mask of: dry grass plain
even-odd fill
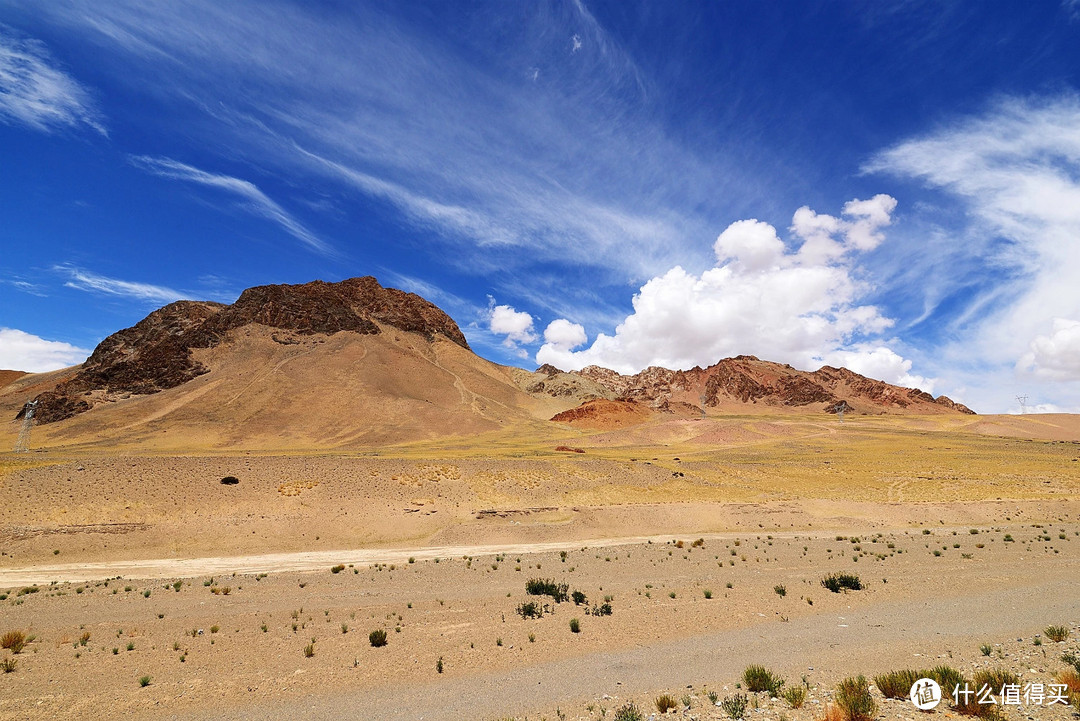
[[[563,426],[528,424],[479,436],[404,444],[360,452],[211,452],[181,443],[167,454],[81,443],[0,458],[0,631],[21,630],[34,637],[0,677],[0,718],[559,718],[606,719],[630,699],[650,713],[657,694],[687,695],[695,718],[724,718],[707,694],[732,695],[745,665],[765,662],[797,686],[806,675],[810,698],[799,711],[759,693],[748,718],[819,719],[842,677],[948,662],[968,674],[980,664],[1007,666],[1026,679],[1053,682],[1062,650],[1076,649],[1080,618],[1080,423],[1070,416],[836,418],[747,415],[664,420],[614,432],[580,432]],[[539,620],[518,617],[528,578],[552,578],[586,594],[589,605],[557,604]],[[835,595],[819,585],[825,573],[858,572],[867,589]],[[1073,711],[1061,707],[1008,709],[1010,718],[1072,718]],[[1050,623],[1074,627],[1063,645],[1034,640]],[[887,717],[914,718],[912,705],[878,699]],[[374,649],[367,634],[385,629],[388,645]],[[586,614],[610,595],[611,616]],[[585,452],[555,452],[560,444]]]

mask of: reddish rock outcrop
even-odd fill
[[[970,409],[943,396],[936,398],[921,390],[901,387],[865,377],[847,369],[827,366],[813,372],[800,371],[788,365],[763,361],[753,356],[743,355],[725,359],[705,369],[697,367],[684,371],[674,371],[652,366],[635,375],[625,376],[605,368],[590,365],[577,373],[609,390],[620,397],[635,400],[661,410],[674,401],[693,404],[702,400],[708,408],[732,403],[755,404],[789,407],[820,406],[823,410],[841,408],[875,413],[902,410],[913,412],[940,412],[940,408],[956,412],[972,414]]]

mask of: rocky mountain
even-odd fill
[[[373,277],[330,283],[317,281],[300,285],[268,285],[245,290],[233,305],[181,300],[153,312],[137,324],[106,337],[82,365],[43,374],[0,373],[0,414],[17,420],[27,400],[37,399],[35,444],[61,446],[105,443],[114,448],[205,449],[269,449],[368,448],[456,435],[463,436],[510,430],[531,437],[557,431],[564,424],[585,429],[619,431],[651,423],[677,422],[728,413],[828,412],[938,414],[972,412],[946,398],[869,379],[845,369],[826,367],[811,373],[748,356],[724,359],[711,367],[677,371],[653,367],[631,376],[595,366],[567,373],[546,364],[533,372],[492,363],[474,354],[459,327],[444,311],[417,295],[381,286]],[[19,424],[0,426],[0,443],[12,442]]]
[[[911,413],[974,412],[944,396],[935,397],[921,390],[901,387],[865,377],[847,369],[827,366],[813,372],[800,371],[790,366],[760,360],[752,355],[724,359],[707,368],[696,367],[686,371],[676,371],[654,366],[629,376],[596,366],[589,366],[573,374],[605,389],[616,398],[637,402],[661,410],[669,410],[672,403],[727,409],[742,405],[779,409],[790,408],[817,409],[834,413],[840,410],[868,413],[903,412]]]
[[[331,283],[315,281],[301,285],[271,285],[249,288],[231,305],[207,302],[178,301],[161,308],[132,327],[114,333],[100,343],[75,376],[37,397],[39,404],[36,416],[41,425],[62,420],[88,410],[97,402],[116,396],[147,395],[178,386],[209,371],[207,367],[193,357],[193,350],[217,347],[232,330],[254,324],[290,333],[272,335],[276,343],[295,344],[294,336],[331,335],[344,331],[368,336],[380,333],[379,324],[422,335],[429,340],[439,334],[467,350],[469,345],[456,323],[438,307],[417,295],[382,286],[371,276]]]

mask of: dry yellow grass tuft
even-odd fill
[[[307,481],[293,481],[282,484],[278,486],[278,492],[283,496],[290,497],[299,496],[303,491],[312,489],[319,485],[318,481],[309,480]]]

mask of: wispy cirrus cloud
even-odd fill
[[[0,121],[11,124],[18,123],[42,132],[53,132],[63,129],[84,126],[107,136],[103,117],[88,90],[74,78],[61,69],[41,41],[14,37],[4,26],[0,24]]]
[[[130,159],[132,164],[157,176],[190,182],[224,191],[242,199],[242,207],[249,212],[276,223],[292,236],[301,241],[311,249],[324,254],[333,254],[333,249],[251,182],[228,175],[211,173],[172,159],[146,156],[134,156]]]
[[[57,24],[73,28],[112,52],[137,57],[151,72],[124,80],[159,99],[197,109],[208,146],[266,169],[392,204],[409,225],[459,249],[448,258],[466,272],[550,262],[588,265],[615,282],[650,277],[658,264],[708,266],[700,241],[715,234],[715,215],[726,215],[724,207],[757,193],[758,183],[746,180],[750,169],[714,148],[686,144],[667,133],[653,106],[650,84],[631,58],[580,1],[549,1],[520,16],[523,24],[504,33],[447,36],[445,30],[385,7],[364,6],[348,12],[314,13],[299,5],[275,4],[271,14],[256,5],[201,2],[180,5],[121,2],[102,4],[67,0],[43,11]],[[581,45],[575,53],[566,41],[576,34]],[[723,142],[744,146],[746,138],[730,137]],[[157,83],[158,71],[169,78],[169,84]]]
[[[1080,317],[1080,243],[1080,96],[1068,95],[1001,99],[979,114],[955,119],[931,132],[905,140],[875,156],[865,170],[909,178],[941,193],[964,211],[958,220],[955,213],[946,214],[939,232],[949,238],[960,263],[977,271],[978,291],[967,294],[965,303],[952,310],[950,339],[938,353],[941,366],[956,369],[954,383],[964,383],[990,407],[1012,397],[1011,389],[1037,391],[1066,407],[1080,405],[1078,389],[1042,384],[1045,379],[1080,381],[1080,367],[1070,357],[1077,347],[1077,329]],[[930,255],[922,263],[942,261]]]
[[[68,264],[53,266],[53,271],[64,275],[69,279],[64,283],[66,287],[99,294],[130,298],[142,301],[158,303],[169,303],[189,296],[168,287],[140,282],[117,279],[102,275]]]

